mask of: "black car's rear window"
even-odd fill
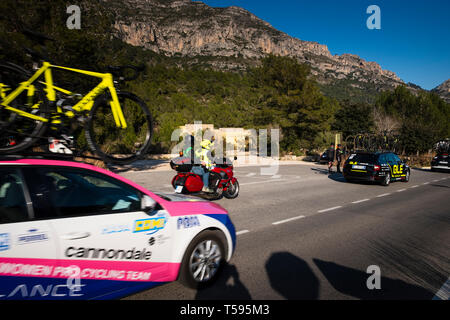
[[[351,155],[349,158],[350,161],[353,161],[361,163],[375,163],[377,159],[377,155],[373,154],[364,154],[360,153],[362,154],[356,154],[352,157]]]

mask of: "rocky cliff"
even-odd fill
[[[224,69],[243,69],[265,55],[270,54],[294,57],[311,66],[312,72],[320,84],[343,86],[350,89],[358,89],[362,94],[366,91],[376,92],[395,87],[403,82],[394,72],[382,69],[376,62],[369,62],[354,54],[332,55],[326,45],[294,38],[274,28],[248,11],[238,7],[214,8],[198,1],[182,0],[104,0],[115,14],[115,25],[116,35],[129,44],[143,47],[168,56],[195,58],[209,58],[209,63],[214,67]],[[229,58],[225,61],[214,58]]]
[[[448,103],[450,103],[450,79],[447,80],[432,90],[432,91],[436,93],[443,99]]]

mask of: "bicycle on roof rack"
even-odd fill
[[[401,144],[399,135],[396,134],[390,131],[387,131],[376,134],[374,133],[361,133],[354,135],[348,136],[345,141],[348,150],[353,151],[386,151],[397,152],[397,153],[401,151]]]
[[[153,128],[151,113],[144,102],[134,94],[122,91],[118,87],[118,81],[113,81],[113,75],[123,81],[135,80],[142,68],[131,66],[108,67],[108,74],[54,65],[46,61],[37,53],[28,49],[33,58],[38,58],[42,65],[32,74],[12,63],[0,63],[0,154],[16,154],[36,145],[48,145],[49,143],[62,141],[66,150],[62,151],[79,156],[83,151],[77,149],[77,142],[73,140],[72,134],[81,127],[84,131],[88,148],[107,163],[122,164],[129,163],[144,156],[150,147]],[[52,72],[54,68],[101,79],[99,84],[84,96],[54,85]],[[42,42],[52,39],[40,34],[27,30],[23,33]],[[127,68],[134,73],[130,78],[122,75]]]

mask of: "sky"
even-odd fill
[[[327,46],[332,55],[347,53],[355,54],[368,61],[375,61],[383,68],[394,72],[406,83],[411,82],[429,90],[439,85],[450,77],[450,0],[430,0],[426,1],[408,0],[277,0],[201,0],[206,4],[215,7],[239,6],[247,10],[271,24],[275,28],[301,40],[314,41]],[[374,29],[370,30],[367,26],[367,21],[372,14],[366,12],[369,5],[377,5],[380,9],[380,29]]]

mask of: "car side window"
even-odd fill
[[[381,154],[378,159],[378,163],[381,164],[385,164],[387,163],[385,154]]]
[[[29,219],[26,201],[24,194],[24,183],[22,178],[18,169],[12,168],[0,168],[0,224],[26,221]]]
[[[394,154],[393,155],[393,156],[395,160],[396,163],[402,162],[398,155]]]
[[[30,184],[30,192],[34,207],[35,216],[39,219],[103,214],[112,213],[119,213],[139,211],[141,208],[141,197],[140,192],[129,186],[111,177],[86,170],[72,168],[68,168],[48,167],[50,168],[34,168],[35,177]]]
[[[386,155],[388,163],[392,165],[397,163],[397,162],[393,154],[390,153]]]

